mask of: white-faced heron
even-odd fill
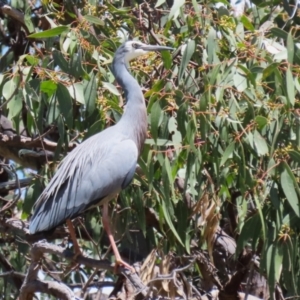
[[[112,199],[123,189],[129,185],[135,173],[137,162],[146,138],[147,128],[147,118],[145,102],[140,86],[128,71],[129,61],[150,51],[173,50],[169,47],[147,45],[137,41],[127,41],[117,49],[112,65],[112,71],[117,81],[124,90],[126,98],[126,107],[123,115],[117,124],[87,139],[66,156],[59,166],[57,171],[37,201],[34,213],[31,219],[29,230],[31,234],[51,230],[67,221],[70,232],[73,228],[70,220],[80,215],[87,210],[97,205],[103,205],[102,215],[103,225],[108,235],[116,261],[116,265],[122,265],[131,269],[129,265],[122,260],[114,240],[110,227],[110,222],[108,212],[108,202]],[[75,252],[80,252],[78,245],[74,243]]]

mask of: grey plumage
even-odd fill
[[[127,41],[116,51],[112,66],[112,70],[118,82],[124,90],[127,104],[123,116],[117,124],[91,137],[75,148],[61,163],[53,178],[38,199],[29,229],[31,234],[50,230],[70,219],[74,218],[95,205],[105,204],[129,184],[134,176],[136,165],[146,137],[147,125],[147,118],[144,98],[138,82],[131,76],[128,70],[128,62],[132,59],[149,51],[172,50],[170,47],[151,46],[135,41]]]

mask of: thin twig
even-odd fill
[[[181,268],[179,268],[173,269],[171,273],[170,274],[166,274],[162,275],[162,274],[157,275],[157,277],[149,281],[147,284],[151,283],[155,281],[168,280],[172,280],[173,278],[173,281],[176,287],[178,287],[177,283],[176,282],[176,273],[182,272],[183,271],[189,268],[193,265],[196,260],[196,258],[192,259],[189,264]]]

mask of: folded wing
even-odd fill
[[[97,135],[87,140],[71,152],[64,160],[59,167],[57,172],[39,198],[36,205],[34,214],[31,220],[29,229],[31,234],[50,230],[65,222],[68,219],[73,219],[85,211],[93,206],[98,205],[113,198],[119,191],[127,186],[131,181],[135,172],[138,156],[138,151],[135,143],[131,140],[122,136],[118,139],[110,140],[108,135],[106,143],[102,137],[102,143],[98,144]]]

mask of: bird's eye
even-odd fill
[[[133,48],[138,49],[139,47],[140,46],[136,43],[133,43],[132,46]]]

